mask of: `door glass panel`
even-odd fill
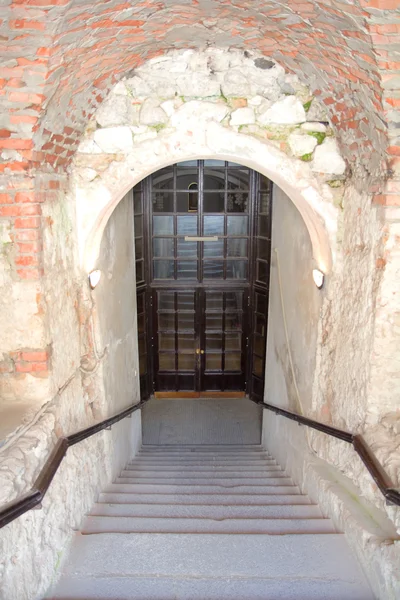
[[[145,375],[147,371],[147,354],[146,354],[139,356],[139,372],[140,376]]]
[[[187,293],[179,292],[178,295],[178,310],[194,310],[194,293]]]
[[[174,212],[173,193],[172,191],[170,192],[153,192],[153,212]]]
[[[173,238],[153,238],[153,253],[155,257],[174,257],[174,242]]]
[[[174,294],[173,292],[161,291],[162,292],[158,292],[158,306],[159,310],[174,310],[175,306],[174,299]]]
[[[166,370],[175,371],[175,354],[173,353],[159,353],[159,369],[162,370]]]
[[[213,216],[209,215],[204,217],[204,236],[216,236],[224,234],[224,216]]]
[[[145,315],[142,315],[138,316],[138,334],[144,333],[145,331]]]
[[[178,330],[193,330],[194,328],[194,313],[179,313],[178,311]]]
[[[223,293],[221,292],[207,292],[206,295],[206,310],[222,310],[223,306]]]
[[[248,193],[228,193],[227,200],[227,212],[232,212],[239,213],[248,212]]]
[[[218,354],[209,354],[207,355],[206,356],[206,363],[205,367],[207,371],[221,371],[222,367],[222,355]]]
[[[209,330],[222,330],[223,320],[222,314],[211,313],[207,313],[209,314],[206,314],[206,329]]]
[[[162,313],[158,315],[159,329],[164,330],[174,330],[175,328],[175,317],[174,313],[169,313],[171,314],[166,313]]]
[[[225,318],[225,330],[227,331],[236,330],[240,330],[241,328],[241,319],[242,321],[241,313],[226,313]]]
[[[141,216],[135,216],[134,219],[134,231],[135,237],[142,237],[143,235],[143,217]]]
[[[263,371],[263,359],[258,357],[255,355],[253,355],[253,372],[256,376],[261,377],[262,377]]]
[[[140,192],[134,192],[133,196],[134,202],[134,212],[137,214],[142,213],[142,193]]]
[[[146,342],[144,337],[140,337],[138,340],[138,345],[139,355],[146,353]]]
[[[225,340],[225,348],[226,350],[241,351],[242,345],[242,337],[241,333],[226,333]]]
[[[249,190],[249,173],[250,175],[249,169],[236,169],[228,168],[228,189],[239,190]]]
[[[173,165],[165,168],[161,169],[152,175],[152,184],[153,188],[158,189],[173,189]]]
[[[225,197],[225,193],[211,192],[205,192],[203,198],[203,209],[204,213],[219,213],[224,212]]]
[[[229,353],[225,354],[225,371],[241,371],[241,354],[239,353]]]
[[[179,260],[177,263],[177,279],[197,279],[197,261],[183,261]]]
[[[162,350],[170,350],[174,351],[175,349],[175,334],[165,333],[159,333],[159,349]]]
[[[144,258],[143,257],[143,238],[136,238],[135,241],[135,258],[138,259]]]
[[[143,313],[144,311],[144,302],[145,298],[144,294],[138,294],[137,299],[137,310],[138,314]]]
[[[203,273],[205,279],[223,279],[223,267],[224,265],[223,261],[205,261],[203,264]]]
[[[176,186],[178,190],[188,190],[190,185],[199,183],[198,178],[198,171],[197,164],[194,168],[191,166],[183,166],[182,164],[178,164],[177,169],[177,182]]]
[[[227,231],[228,235],[247,235],[248,225],[248,216],[227,216]]]
[[[260,193],[259,196],[259,213],[262,214],[268,214],[269,212],[269,194],[265,193]]]
[[[195,349],[195,343],[194,334],[184,334],[180,333],[178,337],[178,352],[190,353],[194,353]]]
[[[257,258],[265,260],[269,260],[269,241],[266,239],[259,238],[257,242]]]
[[[243,292],[227,292],[226,295],[226,310],[240,310],[242,309],[243,301]]]
[[[204,257],[214,257],[218,258],[219,257],[223,257],[224,249],[224,240],[220,240],[216,242],[205,241],[203,247],[203,253]]]
[[[226,277],[230,279],[247,279],[247,261],[241,260],[228,260],[226,268]]]
[[[154,235],[173,235],[174,231],[173,230],[173,216],[153,216],[153,231]]]
[[[269,283],[268,282],[268,263],[261,261],[257,261],[257,280],[265,284]]]
[[[256,294],[256,311],[261,314],[264,315],[266,314],[267,306],[267,299],[265,295],[260,294]]]
[[[258,218],[258,236],[264,237],[268,237],[269,229],[269,220],[267,216],[265,215],[260,215]]]
[[[137,283],[145,281],[144,280],[144,265],[142,260],[136,262],[136,279]]]
[[[154,278],[157,279],[174,279],[174,260],[153,260]]]
[[[260,335],[263,336],[265,335],[265,329],[266,327],[265,318],[258,315],[256,315],[255,324],[255,332]]]
[[[197,216],[193,215],[186,216],[177,216],[177,231],[178,235],[182,235],[195,236],[197,235]]]
[[[182,212],[198,212],[198,192],[192,190],[195,190],[197,184],[191,184],[191,189],[187,191],[183,192],[177,192],[177,212],[181,213]]]
[[[181,258],[190,257],[197,257],[197,242],[190,242],[186,241],[183,239],[178,239],[177,242],[177,256]]]
[[[178,357],[178,369],[181,370],[187,370],[194,371],[195,367],[195,355],[193,354],[179,354]]]
[[[265,345],[266,341],[264,337],[262,337],[255,335],[254,340],[254,352],[261,357],[265,356],[264,355],[265,349]]]
[[[227,257],[247,257],[247,246],[248,244],[247,239],[241,238],[228,238],[227,243]]]
[[[223,190],[225,187],[225,169],[216,169],[205,167],[204,170],[204,182],[203,184],[204,190]]]
[[[222,334],[214,333],[207,333],[206,336],[206,350],[209,351],[221,351],[222,353]]]

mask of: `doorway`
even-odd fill
[[[136,267],[140,369],[142,398],[151,394],[175,396],[226,395],[262,395],[263,387],[267,321],[270,251],[271,209],[271,183],[267,178],[239,164],[216,160],[192,160],[169,166],[153,174],[134,188]]]

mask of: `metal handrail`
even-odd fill
[[[387,503],[400,506],[400,492],[394,486],[390,478],[363,438],[360,434],[354,434],[328,425],[268,403],[250,398],[253,402],[274,413],[297,422],[300,424],[307,426],[351,444],[372,477],[380,491],[386,499]]]
[[[68,436],[59,438],[54,448],[35,481],[30,491],[0,508],[0,529],[31,509],[41,504],[50,485],[59,467],[67,452],[68,448],[84,440],[101,431],[111,427],[112,425],[129,416],[134,412],[140,409],[150,399],[146,399],[125,409],[116,415],[108,418],[101,422]]]

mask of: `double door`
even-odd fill
[[[248,289],[238,289],[198,288],[193,290],[175,289],[164,289],[154,290],[152,298],[153,310],[153,318],[156,323],[157,338],[155,342],[155,389],[160,392],[179,392],[190,391],[197,395],[205,392],[244,391],[246,386],[248,331]]]

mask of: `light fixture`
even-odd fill
[[[314,268],[312,274],[313,272],[313,279],[315,284],[318,289],[322,288],[324,284],[324,279],[325,277],[324,273],[320,270],[316,268]]]
[[[98,284],[101,278],[101,271],[99,270],[94,270],[90,272],[88,276],[89,280],[90,287],[93,291]]]

